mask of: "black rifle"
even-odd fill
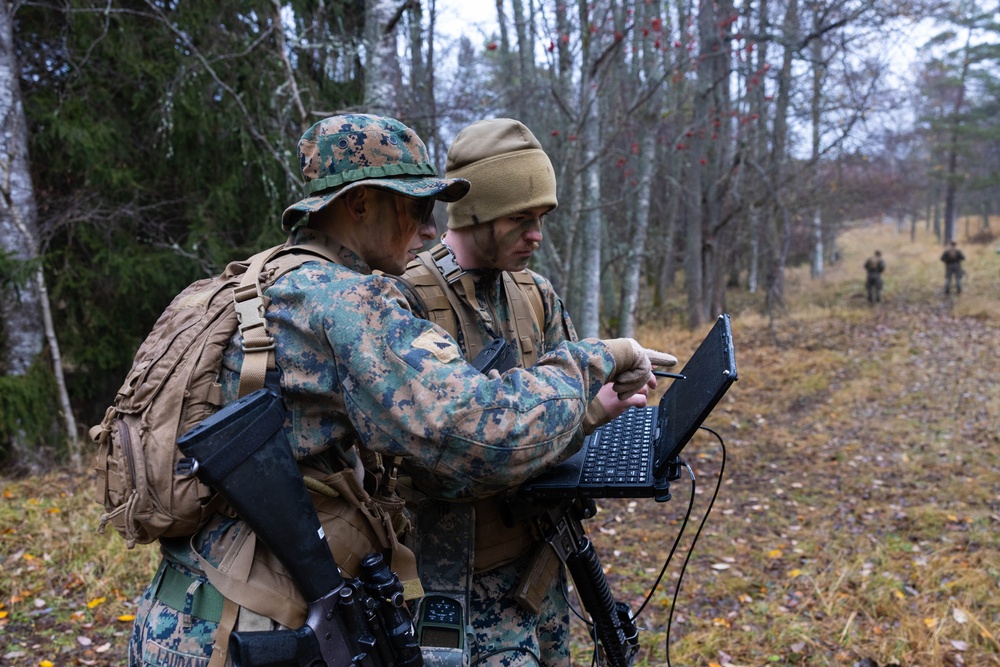
[[[592,499],[564,501],[552,506],[542,506],[516,501],[507,503],[505,521],[521,519],[532,520],[546,542],[550,544],[569,571],[583,605],[593,622],[593,638],[600,643],[604,658],[602,663],[614,667],[631,667],[638,650],[638,631],[627,603],[615,601],[596,552],[580,520],[595,516],[596,506]]]
[[[409,667],[422,665],[422,656],[414,638],[411,620],[403,602],[402,585],[377,553],[363,559],[361,577],[346,581],[340,574],[282,428],[287,413],[279,395],[267,387],[236,401],[183,435],[177,443],[187,458],[178,463],[177,474],[196,474],[225,500],[284,565],[309,604],[305,625],[295,630],[236,632],[230,634],[229,651],[235,667],[300,667],[322,665],[329,667]]]
[[[634,661],[638,648],[638,630],[633,620],[631,610],[626,603],[615,601],[595,550],[581,522],[582,518],[591,518],[597,512],[593,499],[561,503],[547,507],[531,505],[517,501],[508,504],[507,509],[511,514],[506,519],[511,523],[518,518],[531,519],[543,537],[553,548],[563,563],[567,566],[585,609],[592,618],[594,636],[603,650],[606,663],[611,667],[629,667]],[[516,358],[512,347],[502,338],[497,338],[481,351],[471,363],[484,374],[493,369],[502,373],[516,366]]]

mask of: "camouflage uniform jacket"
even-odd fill
[[[517,342],[517,334],[512,323],[515,316],[511,309],[505,285],[515,285],[509,274],[495,270],[468,270],[462,280],[454,280],[449,286],[456,301],[478,315],[472,318],[473,327],[468,327],[468,335],[478,335],[478,344],[483,347],[498,337],[504,337],[516,351],[518,358],[517,366],[522,368],[526,366],[522,347]],[[502,520],[501,505],[499,499],[487,499],[476,504],[475,545],[475,568],[477,572],[489,570],[512,561],[536,545],[527,522],[508,527]],[[532,337],[539,356],[558,347],[563,341],[577,341],[576,331],[551,282],[535,272],[525,270],[540,298],[544,315],[541,323],[535,314],[530,318],[534,333]],[[418,259],[409,264],[407,271],[398,281],[415,315],[432,320],[426,301],[410,285],[409,278],[427,270],[436,271],[436,266],[427,267]],[[459,343],[466,358],[470,358],[470,341],[464,340],[465,332],[456,319],[450,323],[456,329],[448,331]],[[439,245],[429,252],[436,257],[443,247]],[[435,283],[438,290],[444,287]]]
[[[946,268],[954,269],[960,267],[961,262],[965,260],[965,257],[961,250],[954,248],[948,248],[943,253],[939,259],[946,264]]]
[[[873,256],[867,259],[864,266],[865,269],[869,278],[876,277],[885,271],[885,264],[884,260]]]
[[[290,414],[285,430],[299,460],[309,458],[309,465],[334,470],[355,467],[358,461],[357,441],[385,457],[403,456],[415,482],[439,497],[453,499],[484,497],[515,486],[578,449],[582,441],[578,428],[587,407],[614,368],[614,360],[605,346],[593,340],[562,343],[530,370],[515,371],[491,381],[465,362],[457,343],[439,327],[412,315],[395,281],[376,275],[348,249],[339,249],[344,266],[312,261],[278,279],[265,293],[267,328],[276,339],[275,360],[281,374],[281,389]],[[219,518],[206,526],[190,543],[212,564],[221,560],[230,527],[241,522]],[[222,381],[227,402],[236,398],[242,355],[238,333],[225,352]],[[187,541],[161,541],[170,556],[197,569],[194,554],[188,551]],[[293,243],[320,236],[315,231],[305,228],[295,231]]]

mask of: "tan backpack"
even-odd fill
[[[261,291],[281,276],[311,260],[339,261],[327,248],[317,245],[275,246],[244,261],[230,263],[221,275],[194,282],[173,299],[138,350],[132,367],[101,423],[90,430],[90,437],[98,444],[96,500],[105,507],[99,530],[111,523],[131,547],[165,537],[192,535],[223,502],[195,476],[177,477],[174,473],[176,463],[183,455],[175,444],[179,436],[222,407],[222,389],[219,379],[224,351],[238,328],[243,332],[245,355],[240,377],[240,397],[263,386],[267,366],[273,366],[273,339],[267,336],[263,315],[267,305]]]

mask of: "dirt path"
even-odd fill
[[[675,661],[699,657],[722,665],[728,655],[734,664],[849,664],[868,656],[880,664],[1000,664],[1000,553],[996,538],[1000,517],[1000,321],[996,315],[1000,281],[970,280],[961,300],[940,295],[940,247],[879,236],[877,229],[867,238],[848,238],[844,262],[821,281],[793,279],[791,299],[800,303],[794,312],[771,325],[761,317],[746,316],[733,322],[741,379],[708,421],[726,439],[726,480],[689,566],[675,613],[671,653]],[[631,593],[637,608],[674,538],[690,495],[686,481],[679,481],[674,500],[667,504],[607,502],[594,524],[595,541],[619,593]],[[705,510],[722,458],[715,439],[702,434],[684,453],[700,480],[694,519]],[[862,263],[877,242],[889,261],[884,302],[871,306],[864,300]],[[649,664],[661,664],[664,646],[651,635],[665,629],[672,586],[660,591],[646,616]],[[980,248],[970,263],[975,274],[985,277],[991,256]],[[680,556],[669,570],[676,576]]]

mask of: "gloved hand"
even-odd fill
[[[677,359],[673,355],[644,348],[635,340],[630,338],[618,338],[601,340],[608,347],[615,361],[615,369],[608,379],[613,382],[613,388],[617,393],[620,400],[625,400],[636,393],[648,382],[652,375],[652,366],[659,366],[668,367],[676,365]]]

